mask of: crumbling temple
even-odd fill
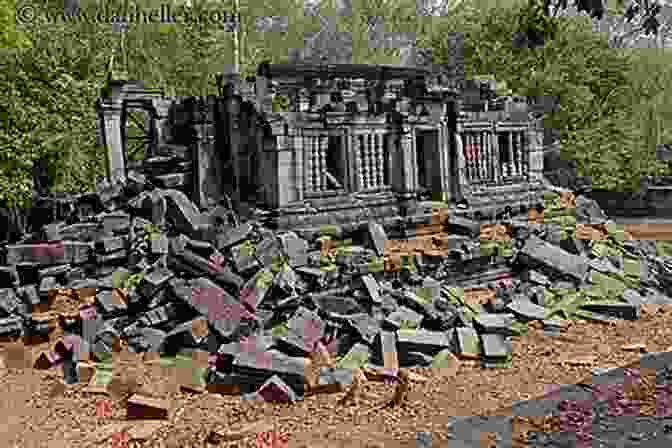
[[[219,96],[168,98],[136,81],[111,81],[98,102],[102,141],[107,149],[109,178],[124,178],[132,168],[151,178],[158,187],[183,189],[198,206],[206,208],[229,196],[237,204],[245,202],[270,211],[273,225],[282,228],[298,228],[332,224],[355,225],[372,219],[385,223],[430,212],[435,201],[447,202],[450,212],[484,219],[506,210],[516,213],[540,202],[542,191],[542,132],[528,117],[525,103],[501,100],[484,94],[484,85],[454,82],[442,68],[407,67],[348,64],[259,64],[256,79],[224,84]],[[142,162],[130,162],[126,126],[130,109],[143,111],[147,135]]]

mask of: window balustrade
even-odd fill
[[[471,184],[498,184],[514,182],[526,178],[529,169],[528,164],[526,130],[507,130],[494,132],[490,131],[467,131],[463,133],[463,155],[465,163],[465,173],[467,181]]]

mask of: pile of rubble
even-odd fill
[[[410,377],[402,367],[448,365],[453,357],[482,360],[485,367],[505,367],[512,356],[510,338],[534,324],[556,334],[571,317],[609,322],[615,319],[637,319],[642,303],[671,304],[670,263],[656,253],[655,242],[629,240],[588,198],[550,191],[544,209],[532,210],[525,219],[485,225],[463,218],[449,217],[439,225],[444,231],[405,241],[387,241],[383,227],[373,222],[363,234],[339,235],[333,228],[305,239],[293,232],[272,232],[253,217],[242,222],[225,206],[202,212],[179,190],[146,189],[140,180],[130,178],[125,185],[107,185],[95,194],[104,211],[80,211],[77,222],[57,222],[44,226],[42,236],[4,247],[4,266],[0,268],[0,336],[20,338],[27,344],[52,340],[53,352],[41,354],[34,368],[62,367],[66,384],[89,380],[92,388],[104,388],[110,385],[112,353],[120,350],[161,354],[161,358],[193,362],[194,375],[182,386],[267,400],[297,400],[309,393],[347,390],[354,394],[363,380],[384,379],[399,385],[394,403],[402,399]],[[166,418],[157,399],[135,395],[128,400],[129,417]],[[476,288],[465,288],[464,278],[472,282]]]

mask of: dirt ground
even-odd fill
[[[415,446],[416,431],[432,431],[435,444],[445,447],[449,417],[492,413],[516,402],[545,394],[555,386],[574,383],[589,378],[593,367],[622,366],[638,360],[640,351],[627,345],[642,343],[649,352],[672,350],[672,309],[653,306],[643,310],[641,320],[607,325],[582,321],[571,322],[563,336],[551,337],[536,329],[513,339],[513,360],[508,369],[483,369],[473,361],[456,361],[453,369],[411,369],[421,377],[412,383],[407,398],[400,406],[367,414],[365,412],[393,395],[394,386],[380,382],[366,381],[361,402],[351,405],[339,405],[343,393],[313,395],[293,404],[278,404],[244,401],[238,396],[179,391],[174,371],[137,360],[117,363],[121,375],[135,375],[145,392],[168,399],[170,404],[168,420],[144,441],[132,442],[127,446],[154,447],[255,446],[254,435],[236,441],[206,444],[207,435],[213,430],[236,431],[247,424],[260,421],[288,434],[290,447]],[[95,401],[103,396],[84,391],[85,385],[62,386],[60,368],[42,371],[17,366],[17,354],[24,350],[26,366],[41,352],[48,348],[48,344],[24,347],[3,342],[4,359],[10,359],[0,370],[0,413],[3,417],[2,446],[28,448],[34,447],[67,448],[111,446],[110,437],[117,423],[126,421],[124,400],[114,401],[111,416],[97,417]],[[153,427],[148,422],[144,430],[151,433]]]

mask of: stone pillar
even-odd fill
[[[439,165],[441,192],[441,200],[447,202],[452,201],[451,184],[451,174],[450,151],[451,146],[450,137],[447,121],[443,117],[440,121],[439,132]]]
[[[543,176],[543,163],[544,161],[543,146],[544,131],[539,129],[533,122],[528,127],[528,150],[527,155],[529,162],[529,180],[534,183],[538,182],[542,182]]]
[[[456,152],[457,168],[455,171],[458,177],[458,197],[456,198],[458,201],[463,199],[468,196],[469,190],[469,183],[467,178],[466,169],[466,161],[464,155],[464,147],[462,137],[460,132],[455,135],[456,141]]]
[[[297,200],[301,201],[304,199],[305,181],[305,170],[304,166],[305,150],[304,142],[302,133],[300,129],[294,129],[292,133],[292,140],[294,143],[294,155],[295,161],[294,165],[295,173],[295,179],[297,191]]]
[[[153,100],[153,106],[157,113],[156,124],[157,148],[169,141],[170,137],[168,134],[169,132],[169,113],[170,107],[173,101],[171,98],[157,98]]]
[[[413,136],[410,126],[404,125],[400,145],[400,156],[402,176],[402,181],[401,190],[399,195],[401,211],[402,215],[406,215],[414,202],[417,181],[416,174],[416,166]]]
[[[235,94],[235,87],[229,83],[225,88],[226,120],[228,127],[231,163],[234,176],[232,196],[232,201],[237,207],[241,199],[241,172],[240,153],[241,149],[240,126],[240,97]]]
[[[295,175],[295,162],[294,151],[290,144],[290,140],[288,136],[284,135],[284,132],[275,133],[277,144],[276,148],[277,154],[277,163],[276,167],[277,173],[277,203],[274,207],[283,207],[298,199],[298,195],[297,191],[300,186],[296,184],[297,179]]]
[[[196,134],[196,140],[194,149],[192,170],[193,188],[192,200],[203,209],[216,205],[223,196],[224,189],[223,184],[224,174],[220,151],[217,150],[215,137],[216,103],[216,97],[207,97],[207,101],[201,104],[203,114],[199,114],[201,122],[194,123]]]
[[[106,158],[107,178],[113,182],[124,180],[126,176],[126,156],[124,152],[122,137],[122,122],[121,118],[123,106],[123,102],[121,97],[117,95],[113,95],[105,98],[100,98],[96,105],[102,131],[103,141],[106,147]]]

